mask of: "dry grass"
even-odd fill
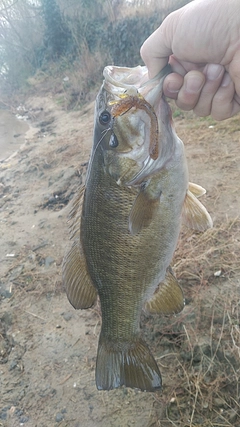
[[[163,376],[164,391],[161,396],[155,394],[155,412],[151,415],[150,427],[195,427],[199,426],[210,427],[219,427],[240,426],[240,273],[239,261],[240,253],[240,219],[236,218],[217,223],[203,234],[183,229],[174,260],[174,270],[183,288],[186,300],[186,306],[182,313],[175,317],[163,318],[146,316],[143,321],[147,325],[143,328],[146,338],[151,335],[149,345],[157,359]]]
[[[169,327],[169,318],[165,323],[162,332],[162,337],[175,339],[175,345],[172,340],[172,350],[167,352],[158,358],[159,363],[166,372],[165,382],[166,386],[164,402],[166,406],[166,418],[163,424],[158,420],[155,425],[183,427],[193,427],[200,426],[211,427],[240,426],[240,418],[240,293],[239,268],[240,245],[240,219],[236,218],[225,223],[217,225],[203,234],[193,234],[187,230],[182,233],[175,259],[175,271],[184,289],[187,304],[184,310]],[[159,402],[163,403],[162,397]]]
[[[178,278],[193,282],[192,281],[196,280],[203,284],[211,282],[215,283],[218,278],[222,279],[231,277],[240,272],[239,257],[240,259],[240,219],[236,218],[223,223],[217,224],[211,229],[202,234],[186,230],[181,234],[177,250],[175,254],[174,267]]]

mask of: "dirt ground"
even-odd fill
[[[239,206],[240,176],[240,116],[218,123],[210,119],[196,118],[193,114],[174,111],[176,130],[185,143],[189,163],[190,179],[206,188],[208,194],[201,199],[213,218],[214,228],[202,234],[183,229],[173,264],[175,272],[184,290],[186,305],[182,313],[177,316],[162,317],[142,315],[142,332],[159,364],[163,378],[163,391],[159,393],[146,393],[124,388],[107,392],[96,391],[94,375],[98,337],[101,321],[99,305],[89,310],[75,311],[70,305],[62,288],[61,265],[65,250],[69,245],[67,219],[73,197],[84,180],[92,142],[93,120],[93,103],[79,111],[65,112],[54,98],[42,96],[28,98],[19,114],[28,119],[29,129],[21,128],[23,142],[16,152],[10,145],[17,134],[10,136],[0,157],[0,229],[2,237],[0,253],[0,426],[15,427],[26,425],[26,427],[96,427],[151,427],[240,426],[239,378],[240,374],[240,231]],[[7,150],[11,147],[11,156]]]

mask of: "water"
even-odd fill
[[[6,110],[0,110],[0,162],[6,159],[19,149],[21,145],[25,142],[25,133],[29,130],[29,125],[25,121],[17,119],[17,117],[13,115],[10,111]]]

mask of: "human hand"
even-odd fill
[[[163,89],[165,95],[174,99],[178,107],[184,110],[192,110],[199,116],[211,115],[215,120],[222,120],[232,116],[240,111],[240,5],[239,0],[195,0],[182,8],[168,15],[161,25],[144,43],[141,49],[141,55],[149,71],[149,78],[153,77],[169,62],[174,71],[165,78]]]

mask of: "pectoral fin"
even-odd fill
[[[153,296],[150,300],[146,302],[145,307],[146,311],[153,314],[166,314],[164,315],[172,314],[176,314],[181,312],[184,307],[184,299],[182,290],[177,280],[173,274],[170,267],[169,267],[166,273],[164,281],[159,284],[158,287]]]
[[[156,198],[149,198],[147,192],[142,189],[136,198],[129,216],[129,230],[132,235],[135,235],[142,230],[142,228],[149,226],[159,204],[159,198],[155,199]]]
[[[200,231],[204,231],[209,228],[212,228],[213,224],[211,217],[204,206],[202,204],[192,193],[192,192],[188,190],[185,199],[183,207],[182,216],[182,220],[183,224],[190,228],[192,228]]]
[[[189,186],[188,188],[191,193],[196,197],[200,197],[206,193],[206,190],[202,187],[194,183],[189,182]]]
[[[63,262],[63,281],[66,291],[69,300],[75,309],[83,309],[88,308],[92,306],[96,300],[97,296],[97,292],[93,285],[88,273],[87,270],[85,258],[80,245],[76,242],[74,242],[70,250],[66,255]]]

